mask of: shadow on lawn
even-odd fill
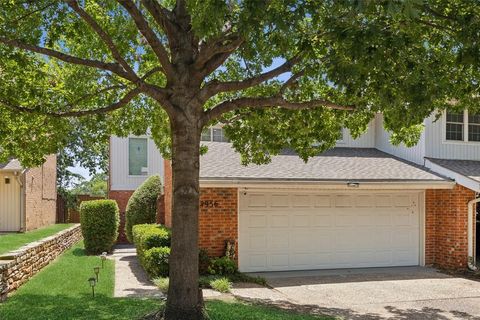
[[[84,295],[80,297],[58,296],[30,295],[26,294],[19,296],[13,296],[7,300],[4,304],[0,304],[0,319],[5,320],[34,320],[47,319],[51,320],[62,319],[83,319],[87,320],[100,319],[113,319],[117,320],[124,319],[136,319],[148,313],[160,308],[162,303],[160,300],[148,299],[135,299],[113,298],[102,295],[97,295],[94,299],[89,295]]]
[[[453,319],[480,320],[480,316],[473,315],[463,312],[453,310],[449,311],[435,308],[424,307],[420,309],[402,309],[391,306],[384,307],[390,314],[387,316],[374,313],[362,313],[346,308],[333,308],[321,307],[317,305],[306,305],[296,304],[289,301],[264,299],[252,299],[241,297],[235,297],[239,300],[258,305],[270,306],[286,310],[297,312],[301,314],[309,314],[313,315],[339,317],[351,320],[384,320],[388,319],[403,320],[446,320]]]

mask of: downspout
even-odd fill
[[[21,217],[20,221],[21,227],[20,232],[25,232],[26,230],[26,218],[25,201],[25,197],[26,195],[24,185],[25,187],[24,180],[24,175],[27,170],[25,168],[22,172],[18,171],[14,172],[14,175],[20,187],[20,217]]]
[[[468,268],[472,271],[477,271],[478,269],[476,265],[476,258],[474,252],[475,251],[473,245],[473,224],[474,210],[475,204],[479,203],[480,202],[480,198],[476,197],[478,198],[472,200],[468,202],[468,233],[467,231],[468,239],[468,260],[467,264]]]

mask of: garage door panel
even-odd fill
[[[301,194],[294,192],[251,193],[255,196],[240,195],[239,232],[239,259],[241,271],[269,271],[393,266],[419,265],[419,228],[418,193],[409,193],[405,194],[380,192],[356,193],[311,193]]]

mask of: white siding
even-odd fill
[[[152,139],[148,138],[148,175],[142,176],[130,176],[128,168],[129,159],[128,158],[128,138],[123,138],[111,136],[110,141],[110,190],[134,190],[149,176],[159,174],[164,179],[164,172],[163,159],[155,144]]]
[[[425,130],[422,134],[417,144],[413,147],[407,147],[402,144],[398,146],[395,146],[390,143],[390,138],[391,134],[384,129],[383,124],[383,115],[377,114],[375,118],[375,147],[380,150],[406,160],[422,165],[424,164],[425,148]]]
[[[435,122],[435,117],[433,115],[426,119],[426,157],[446,159],[475,160],[480,160],[480,142],[454,142],[445,140],[445,116],[443,116]]]
[[[21,227],[21,189],[19,184],[13,174],[9,173],[0,172],[0,232],[20,231]],[[6,177],[10,179],[10,183],[6,185],[5,181]]]
[[[366,148],[373,148],[375,145],[375,138],[374,121],[371,121],[366,132],[357,139],[353,139],[348,129],[344,128],[343,135],[343,140],[337,142],[337,147],[343,147]]]

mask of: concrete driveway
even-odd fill
[[[261,273],[255,274],[265,277],[271,288],[264,288],[249,284],[243,284],[233,289],[233,294],[240,298],[254,300],[304,312],[333,315],[345,319],[379,320],[384,319],[417,319],[428,320],[461,319],[480,320],[480,282],[470,280],[460,277],[454,277],[438,272],[434,269],[418,267],[404,267],[400,268],[380,268],[287,272]]]

